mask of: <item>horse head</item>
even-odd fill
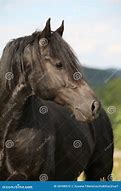
[[[28,83],[29,91],[31,88],[31,93],[43,99],[48,100],[52,100],[59,104],[67,106],[74,114],[77,120],[86,122],[95,119],[99,112],[100,108],[100,103],[97,98],[94,92],[90,87],[83,77],[81,69],[81,65],[71,48],[68,44],[62,37],[64,29],[64,21],[61,25],[56,31],[51,31],[50,19],[47,20],[45,28],[40,32],[38,31],[29,36],[22,37],[14,40],[12,42],[8,43],[3,52],[0,69],[2,84],[2,89],[7,89],[8,92],[12,92],[18,84],[24,83]],[[5,74],[11,72],[12,75],[10,80],[4,78]]]

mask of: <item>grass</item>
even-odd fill
[[[113,180],[120,181],[121,181],[121,150],[116,150],[114,154],[114,164],[113,173],[112,171]]]

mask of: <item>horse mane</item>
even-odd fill
[[[6,97],[6,93],[8,95],[11,89],[12,90],[17,85],[20,75],[25,73],[24,54],[25,47],[29,45],[34,45],[34,51],[33,51],[32,47],[30,51],[31,57],[31,62],[33,62],[33,56],[35,57],[36,55],[36,62],[41,66],[39,67],[43,67],[41,61],[41,54],[39,44],[39,40],[41,37],[41,33],[40,31],[36,31],[31,35],[22,37],[15,39],[14,39],[8,43],[7,44],[4,49],[3,52],[0,63],[0,98],[2,102]],[[60,35],[56,32],[52,32],[51,37],[49,41],[49,46],[50,56],[52,56],[58,58],[62,61],[64,65],[67,72],[72,76],[73,73],[80,70],[80,64],[72,49],[68,44],[68,43],[64,41]],[[7,72],[11,72],[14,76],[13,80],[8,80],[4,77]]]
[[[0,99],[1,97],[3,101],[6,96],[6,94],[9,94],[10,90],[14,87],[15,87],[18,82],[19,78],[22,73],[23,75],[25,71],[24,64],[24,50],[27,45],[33,43],[33,42],[35,39],[35,34],[33,35],[27,36],[18,38],[11,41],[7,43],[7,44],[3,50],[3,52],[0,63]],[[13,80],[8,80],[5,78],[5,74],[8,72],[10,72],[13,74],[14,78]]]

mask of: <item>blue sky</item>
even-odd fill
[[[11,39],[30,34],[37,29],[41,30],[44,26],[45,23],[48,18],[51,17],[51,21],[52,29],[54,30],[60,25],[62,20],[64,19],[65,23],[64,39],[70,44],[77,55],[82,64],[90,67],[97,68],[121,68],[121,0],[63,0],[0,0],[0,56],[2,53],[2,51],[7,42]]]

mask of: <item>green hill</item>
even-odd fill
[[[105,70],[101,69],[95,69],[84,67],[82,67],[82,71],[83,71],[85,77],[92,86],[99,86],[99,85],[101,86],[105,84],[110,81],[110,80],[115,79],[118,77],[121,77],[121,70],[115,69],[109,69]]]
[[[114,131],[115,145],[116,148],[121,149],[121,78],[117,78],[110,81],[104,85],[100,87],[95,88],[95,89],[100,100],[101,100],[104,107],[107,111],[110,118],[111,119]]]

